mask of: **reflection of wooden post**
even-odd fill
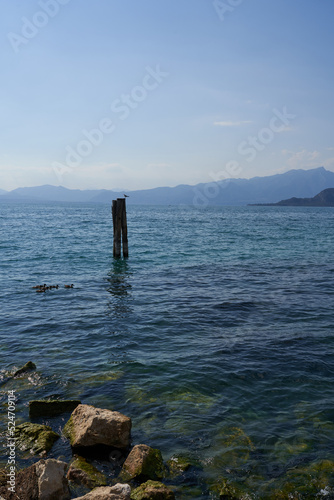
[[[116,259],[121,257],[121,239],[123,244],[123,254],[124,258],[128,258],[128,247],[127,230],[126,207],[124,198],[120,198],[112,201],[112,207],[113,229],[113,255]]]

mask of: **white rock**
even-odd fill
[[[75,500],[130,500],[131,490],[130,486],[127,484],[123,484],[119,483],[112,487],[100,487],[96,488],[84,496],[78,498]]]
[[[71,498],[67,480],[65,476],[65,472],[67,468],[67,463],[53,459],[48,459],[46,460],[42,460],[35,464],[38,481],[39,496],[39,500],[67,500]]]

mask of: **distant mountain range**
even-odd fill
[[[329,188],[322,191],[314,197],[310,198],[298,198],[294,197],[286,200],[283,200],[277,203],[257,204],[254,206],[291,206],[314,207],[334,207],[334,188]]]
[[[269,204],[276,203],[289,198],[311,198],[327,188],[334,188],[334,172],[329,171],[322,167],[309,170],[292,170],[283,174],[264,177],[256,177],[249,179],[228,179],[216,182],[198,184],[197,186],[181,185],[174,187],[162,187],[144,190],[128,191],[127,204],[153,205],[191,205],[202,207],[213,205],[230,205]],[[46,185],[35,187],[20,188],[7,192],[0,189],[0,202],[58,202],[111,203],[113,199],[123,196],[123,193],[110,190],[87,190],[69,189],[59,186]]]

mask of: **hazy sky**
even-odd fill
[[[139,189],[165,185],[192,184],[230,177],[248,177],[268,175],[296,168],[310,168],[322,166],[334,171],[334,57],[334,0],[0,0],[2,11],[0,23],[1,46],[1,113],[0,188],[9,190],[17,187],[50,184],[74,188],[114,188]]]

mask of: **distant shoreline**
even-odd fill
[[[312,198],[297,198],[295,197],[275,203],[250,204],[247,206],[276,206],[313,207],[334,207],[334,188],[329,188],[322,191],[318,194]]]

